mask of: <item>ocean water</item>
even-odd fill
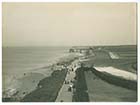
[[[62,58],[68,56],[68,47],[7,47],[9,48],[3,47],[2,50],[2,83],[3,91],[5,91],[7,89],[13,89],[19,85],[17,82],[17,80],[20,80],[25,74],[30,73],[35,71],[39,71],[43,68],[49,67],[48,66],[53,64],[58,61]],[[48,73],[52,71],[50,71],[48,70]],[[45,69],[46,70],[47,72],[47,69]],[[35,74],[34,76],[36,77]]]

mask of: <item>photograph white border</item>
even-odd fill
[[[139,21],[140,15],[140,5],[139,0],[4,0],[0,1],[0,25],[1,23],[0,28],[0,41],[1,39],[0,47],[1,45],[0,54],[0,67],[1,73],[0,71],[1,75],[0,73],[1,78],[0,83],[0,98],[1,102],[0,100],[0,105],[6,104],[11,105],[27,104],[32,104],[36,105],[41,104],[48,104],[57,105],[55,104],[62,105],[60,104],[66,105],[71,104],[75,105],[79,104],[79,105],[83,104],[94,105],[113,105],[111,104],[118,105],[140,105],[139,95],[136,97],[138,97],[138,101],[136,102],[83,102],[85,103],[81,102],[77,102],[79,103],[73,102],[66,102],[60,103],[62,102],[57,103],[53,102],[49,103],[51,102],[23,102],[25,103],[21,102],[2,102],[2,2],[136,2],[138,3],[137,8],[138,6],[137,11],[137,34],[138,32],[137,39],[138,37],[137,42],[138,55],[139,53],[140,55],[140,48],[139,46],[140,42],[138,41],[139,39],[140,31],[139,33],[140,27],[139,28],[140,24],[140,19]],[[138,90],[139,88],[140,90],[140,82],[138,78]],[[140,72],[139,71],[139,66],[138,67],[138,77],[139,77]],[[138,64],[136,65],[139,65],[139,62],[140,58],[138,56],[138,62],[137,62]],[[138,91],[137,95],[138,94],[140,94],[140,91]]]

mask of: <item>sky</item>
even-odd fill
[[[136,27],[136,3],[17,3],[6,3],[6,2],[2,4],[2,46],[83,46],[106,45],[135,45],[136,43],[137,32]]]

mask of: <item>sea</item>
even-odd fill
[[[46,72],[47,70],[46,68],[55,63],[59,61],[60,59],[65,57],[69,55],[69,48],[71,47],[3,47],[2,50],[2,84],[3,92],[8,90],[9,89],[16,89],[18,86],[19,81],[16,81],[24,77],[25,75],[32,72],[42,70],[40,69],[45,68]],[[26,76],[27,81],[29,80],[28,76],[27,78]],[[50,72],[52,72],[48,70],[48,74]],[[26,87],[24,83],[23,86],[23,87],[25,86]],[[28,88],[24,89],[26,90]],[[27,83],[26,85],[28,85]]]

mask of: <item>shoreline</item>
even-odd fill
[[[27,73],[25,77],[20,80],[25,82],[23,84],[23,89],[22,88],[19,92],[15,92],[10,98],[2,98],[3,103],[4,102],[80,102],[99,101],[95,99],[101,98],[105,97],[100,97],[107,94],[103,92],[109,92],[113,96],[111,101],[120,101],[117,95],[114,96],[114,93],[118,90],[124,89],[124,93],[122,97],[127,98],[131,97],[130,93],[134,94],[134,98],[130,101],[136,100],[137,84],[137,73],[136,71],[135,75],[130,75],[134,73],[133,72],[131,73],[124,65],[129,62],[124,63],[128,59],[121,59],[111,58],[108,53],[101,49],[98,51],[94,51],[94,53],[92,52],[94,54],[84,54],[83,52],[83,56],[82,56],[76,52],[76,53],[69,54],[74,56],[69,56],[61,58],[61,59],[48,67],[49,66],[43,66],[42,68],[36,69],[31,73]],[[78,69],[76,65],[72,65],[76,60],[79,62],[80,66]],[[137,64],[133,63],[134,68],[136,68]],[[69,66],[73,66],[74,67],[71,71]],[[128,99],[125,99],[121,98],[121,101],[124,101]],[[128,94],[128,97],[125,96],[125,93]],[[102,94],[99,96],[101,90]],[[106,100],[111,100],[108,98],[106,98]],[[69,87],[71,87],[71,90],[69,90]],[[20,91],[22,91],[20,95],[19,94]]]
[[[40,81],[38,85],[38,88],[34,91],[29,94],[28,94],[20,101],[23,102],[55,102],[56,99],[63,84],[65,80],[68,70],[68,68],[67,68],[71,63],[77,59],[78,58],[73,58],[75,59],[72,59],[68,61],[66,61],[58,62],[58,65],[64,66],[62,65],[66,66],[64,68],[63,66],[61,70],[57,70],[53,71],[53,74],[52,72],[51,76],[45,78],[41,80]]]
[[[18,96],[19,92],[20,91],[15,92],[11,97],[2,97],[2,101],[5,102],[20,102],[20,101],[24,102],[29,101],[29,102],[33,102],[31,98],[31,100],[25,100],[28,99],[24,97],[32,96],[30,97],[34,96],[30,94],[34,93],[33,94],[37,92],[38,91],[40,91],[40,89],[38,89],[38,85],[43,81],[48,81],[48,82],[44,84],[50,84],[50,80],[52,80],[54,82],[58,80],[60,83],[60,84],[57,82],[59,84],[59,88],[56,84],[54,87],[58,87],[57,89],[53,89],[53,91],[57,92],[55,93],[56,96],[54,97],[58,96],[56,94],[58,94],[59,91],[66,76],[67,67],[66,69],[66,67],[72,63],[70,62],[72,62],[80,57],[75,54],[74,55],[73,54],[71,58],[69,55],[66,59],[65,57],[60,59],[59,61],[54,64],[52,64],[51,69],[52,71],[49,76],[39,79],[38,83],[35,84],[37,85],[33,87],[35,87],[33,90],[32,88],[30,92],[23,92],[23,94],[19,94],[22,96]],[[52,100],[51,98],[50,100],[46,100],[47,103],[47,101],[50,102],[55,101],[54,99]],[[55,76],[56,75],[60,75],[60,77],[63,77],[61,79]],[[50,86],[52,85],[48,86],[48,88],[52,87]],[[36,76],[38,77],[38,72]],[[46,69],[45,67],[44,69]],[[29,83],[28,85],[30,85]],[[36,101],[35,99],[34,101]],[[60,73],[61,72],[63,73]],[[29,76],[30,78],[30,75]],[[44,101],[45,103],[45,100]]]

